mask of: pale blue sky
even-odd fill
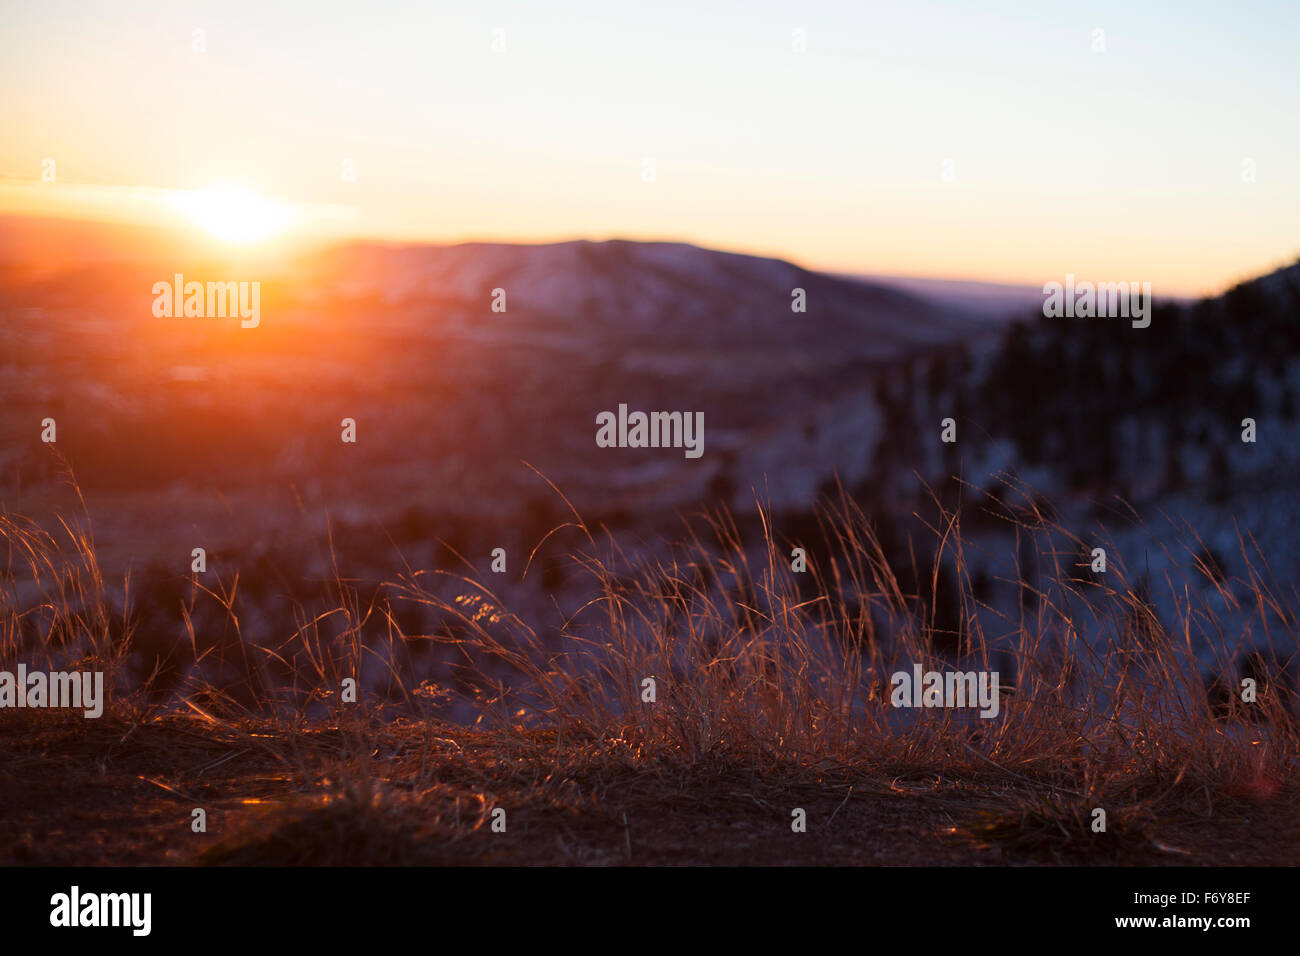
[[[786,256],[806,264],[842,270],[1029,281],[1067,273],[1150,280],[1169,294],[1208,291],[1296,256],[1300,204],[1300,3],[780,3],[772,2],[322,3],[74,3],[7,4],[0,18],[0,177],[35,180],[45,156],[57,159],[59,182],[189,189],[232,180],[289,203],[353,205],[360,215],[345,228],[361,234],[429,238],[663,237]],[[339,175],[344,158],[356,161],[355,183]],[[205,30],[206,53],[191,49],[194,29]],[[806,53],[791,48],[795,29],[806,30]],[[1105,53],[1093,52],[1094,29],[1105,30]],[[1242,181],[1246,160],[1255,161],[1255,182]],[[504,30],[505,51],[491,48],[497,28]]]

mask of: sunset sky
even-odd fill
[[[231,211],[248,208],[267,232],[452,241],[469,239],[666,238],[783,257],[833,271],[1040,283],[1066,274],[1150,281],[1159,295],[1211,292],[1300,255],[1299,3],[1291,2],[897,3],[655,2],[442,3],[86,2],[7,4],[0,34],[0,212],[86,217],[205,220],[213,233],[245,240]],[[40,182],[45,159],[55,161],[55,183]],[[1105,53],[1092,50],[1097,29],[1104,30]]]

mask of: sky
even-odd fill
[[[0,0],[0,212],[141,219],[176,214],[178,196],[229,184],[294,211],[291,229],[305,235],[427,240],[671,239],[784,258],[828,271],[1041,283],[1065,276],[1152,282],[1157,296],[1211,293],[1300,256],[1300,3],[1293,2],[769,2],[405,2],[85,2]],[[209,211],[238,208],[203,192]],[[41,182],[50,159],[54,182]]]

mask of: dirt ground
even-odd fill
[[[1127,826],[1121,811],[1101,835],[1068,816],[1057,819],[1033,811],[1044,799],[1031,783],[984,777],[954,780],[937,773],[846,772],[843,768],[772,767],[761,773],[709,760],[679,766],[649,765],[601,743],[564,744],[553,735],[538,735],[534,747],[488,733],[413,724],[376,731],[236,729],[195,718],[168,717],[137,725],[9,711],[0,722],[0,861],[5,865],[575,865],[860,866],[1057,864],[1072,865],[1295,865],[1300,862],[1300,797],[1295,786],[1198,811],[1192,807]],[[806,811],[806,833],[791,830],[795,808]],[[206,813],[206,832],[193,832],[194,808]]]

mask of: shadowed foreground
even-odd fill
[[[564,740],[552,733],[518,736],[415,723],[372,728],[327,726],[286,731],[173,717],[135,725],[106,718],[96,721],[30,712],[0,724],[0,844],[4,865],[387,865],[1003,865],[1007,864],[1162,865],[1294,865],[1300,862],[1300,827],[1295,786],[1243,786],[1211,795],[1169,781],[1110,815],[1107,834],[1092,834],[1086,809],[1029,778],[1012,782],[998,769],[956,777],[919,768],[774,765],[758,773],[720,757],[685,761],[637,754],[619,742]],[[791,809],[807,810],[807,833],[791,832]],[[206,809],[207,833],[191,832],[191,810]],[[492,809],[507,810],[506,833],[492,832]]]
[[[0,585],[0,660],[104,674],[107,704],[98,720],[63,711],[6,709],[0,722],[0,850],[8,864],[861,864],[1285,865],[1300,862],[1295,613],[1271,588],[1262,562],[1229,581],[1213,574],[1215,606],[1170,580],[1182,603],[1162,615],[1117,561],[1101,581],[1085,578],[1074,564],[1085,543],[1028,506],[1012,519],[1023,534],[1058,535],[1056,564],[1039,589],[1038,609],[985,634],[959,528],[960,512],[943,513],[937,532],[955,567],[951,601],[938,584],[942,553],[928,574],[898,567],[865,514],[843,496],[823,520],[821,556],[805,574],[784,561],[790,549],[767,525],[757,553],[723,515],[664,558],[628,570],[573,512],[588,549],[574,556],[596,582],[590,600],[556,632],[509,611],[487,581],[472,575],[410,571],[364,595],[338,570],[319,603],[291,604],[266,634],[246,634],[234,580],[215,592],[197,578],[176,612],[187,641],[165,620],[149,628],[103,584],[92,538],[64,525],[67,542],[23,519],[0,520],[11,561]],[[899,710],[889,676],[915,668],[984,672],[1008,667],[994,720],[955,706]],[[1268,642],[1248,653],[1231,610],[1248,601]],[[195,621],[198,594],[218,598],[224,617]],[[440,623],[430,631],[402,622],[413,605]],[[447,697],[475,717],[453,722],[438,712]],[[1210,685],[1199,654],[1214,652]],[[193,832],[196,808],[206,815],[206,832]]]

